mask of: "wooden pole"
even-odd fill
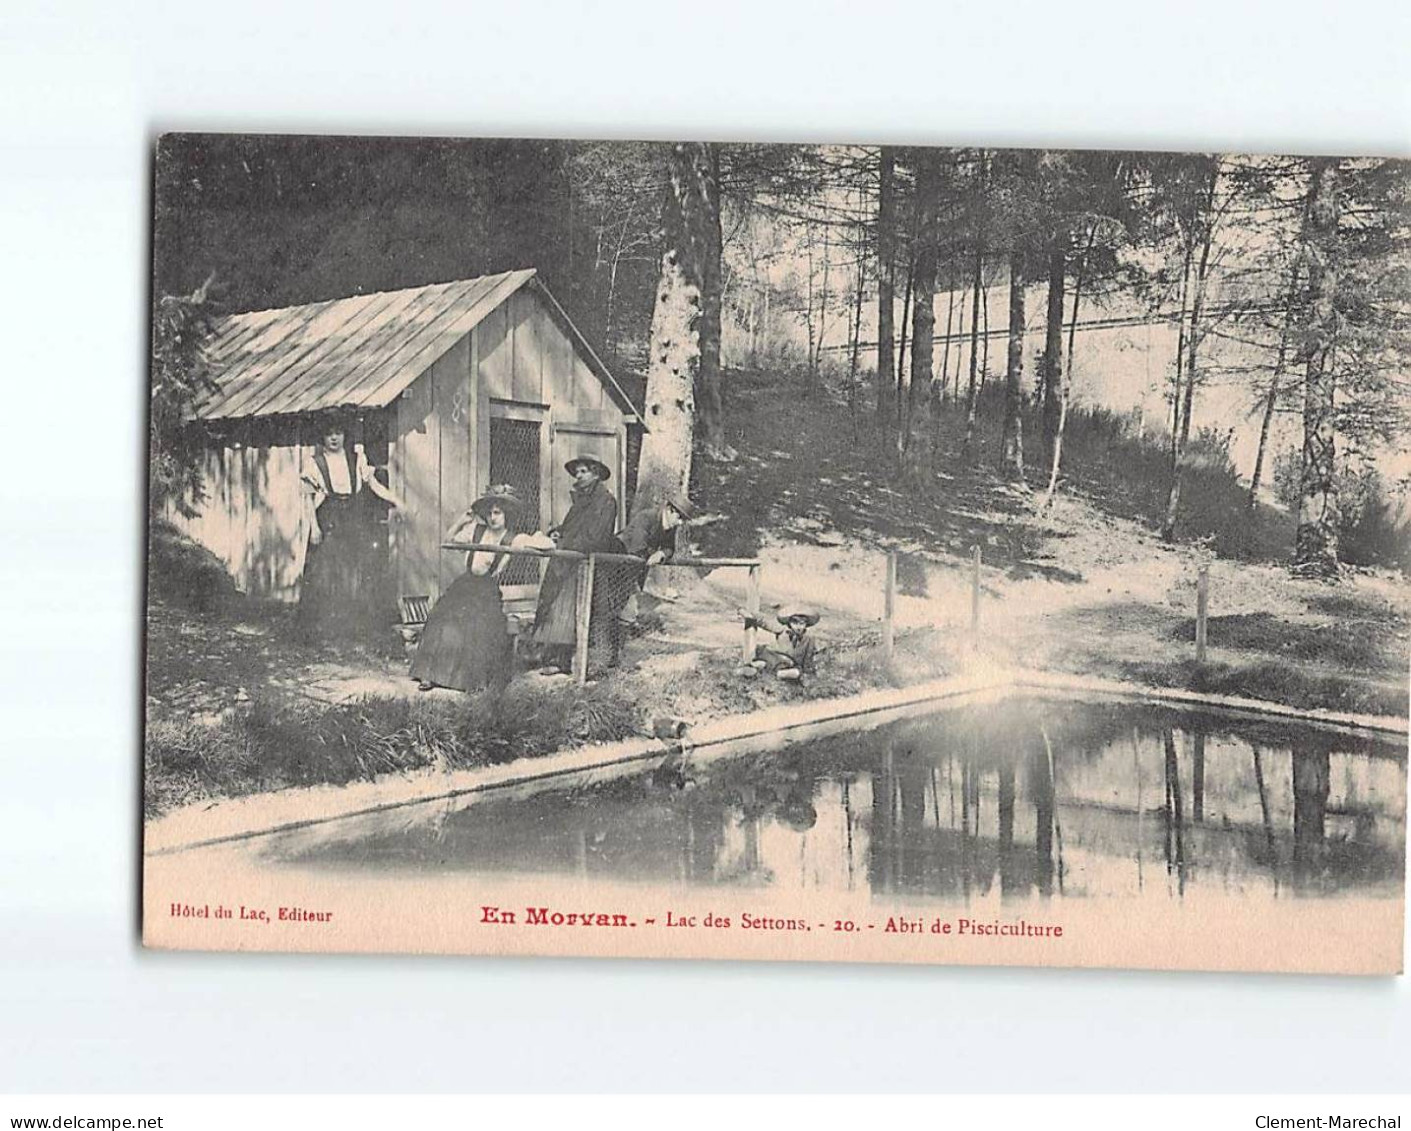
[[[895,550],[887,553],[885,572],[883,632],[883,644],[885,656],[890,660],[894,653],[894,620],[897,565],[897,556]]]
[[[980,602],[981,598],[980,577],[982,557],[981,547],[977,545],[972,548],[972,571],[971,586],[972,590],[971,613],[971,628],[973,633],[978,633],[980,622]]]
[[[707,568],[759,567],[759,559],[749,558],[697,557],[678,557],[671,560],[669,564],[678,567]]]
[[[578,568],[576,603],[575,632],[575,650],[573,666],[573,678],[580,687],[586,683],[589,657],[589,641],[593,585],[597,554],[590,554]]]
[[[1204,664],[1206,659],[1208,603],[1208,566],[1202,565],[1198,571],[1195,639],[1197,664]]]
[[[746,611],[751,620],[757,618],[760,610],[760,565],[756,562],[749,566],[747,585]],[[754,659],[756,643],[756,630],[750,622],[745,627],[742,648],[742,661],[748,663]]]
[[[448,550],[516,557],[525,557],[581,562],[587,560],[583,552],[556,549],[546,550],[532,547],[492,545],[462,542],[442,542],[441,547]],[[696,558],[686,557],[673,559],[670,565],[697,568],[747,567],[760,565],[759,558]],[[623,553],[601,552],[596,555],[600,561],[635,565],[643,565],[644,557]]]

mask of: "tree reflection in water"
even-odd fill
[[[1194,890],[1279,893],[1397,892],[1402,881],[1406,802],[1405,755],[1389,743],[1289,722],[1259,722],[1139,705],[1010,702],[997,710],[959,709],[861,734],[842,735],[693,767],[693,789],[680,789],[646,772],[581,786],[550,785],[403,810],[267,838],[266,857],[305,867],[443,869],[651,882],[693,887],[744,886],[852,891],[864,886],[875,895],[967,900],[997,889],[1004,899],[1111,895],[1178,900]],[[1147,884],[1145,862],[1164,859],[1170,885]]]

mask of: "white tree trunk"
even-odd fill
[[[703,312],[704,266],[709,243],[707,186],[712,168],[707,146],[700,143],[680,143],[672,146],[668,163],[668,188],[663,210],[663,223],[666,239],[651,326],[645,409],[646,432],[643,438],[634,508],[659,505],[662,498],[673,493],[686,493],[690,482],[695,411],[694,393],[701,364],[701,317]]]

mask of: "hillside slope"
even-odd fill
[[[853,418],[843,400],[821,392],[806,400],[788,380],[760,373],[736,373],[731,379],[726,431],[739,456],[732,462],[698,462],[693,489],[707,514],[694,533],[703,553],[761,557],[766,602],[809,601],[833,615],[821,627],[880,621],[886,553],[898,552],[899,678],[990,661],[1243,694],[1311,707],[1406,715],[1411,606],[1405,579],[1385,571],[1352,570],[1336,585],[1294,579],[1280,563],[1291,535],[1289,516],[1267,507],[1249,515],[1238,479],[1220,467],[1196,468],[1186,490],[1188,505],[1175,546],[1161,542],[1153,521],[1164,502],[1161,437],[1142,443],[1095,420],[1077,420],[1062,490],[1054,506],[1042,512],[1040,491],[1001,480],[993,470],[997,438],[991,414],[977,436],[978,463],[964,457],[962,415],[953,409],[943,422],[944,471],[924,496],[889,470],[870,408]],[[1193,647],[1196,577],[1203,564],[1211,571],[1208,663],[1197,669]],[[981,549],[981,639],[970,634],[972,548]]]

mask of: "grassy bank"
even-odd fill
[[[283,699],[263,694],[228,710],[215,722],[169,716],[149,720],[145,752],[145,812],[150,817],[192,802],[316,784],[340,784],[431,767],[462,768],[545,754],[569,745],[623,738],[639,729],[638,709],[609,687],[510,688],[503,698],[487,694],[450,698],[367,697],[345,705]]]
[[[1295,580],[1276,568],[1218,562],[1212,568],[1212,602],[1206,662],[1196,663],[1188,568],[1156,592],[1123,593],[1052,611],[1014,628],[1007,644],[1036,667],[1123,679],[1145,684],[1252,697],[1308,708],[1405,717],[1408,713],[1407,653],[1411,630],[1404,585],[1385,577],[1353,575],[1337,586]]]

